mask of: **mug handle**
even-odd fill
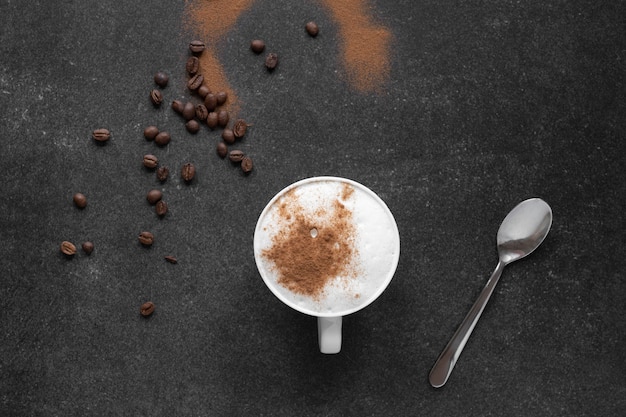
[[[325,354],[335,354],[340,352],[342,340],[342,316],[338,316],[336,317],[318,317],[318,336],[320,351]]]

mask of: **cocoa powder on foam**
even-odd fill
[[[355,247],[356,231],[351,212],[338,198],[334,200],[331,207],[319,207],[312,213],[302,206],[294,189],[285,194],[278,203],[279,224],[275,225],[279,230],[273,237],[271,246],[262,252],[263,257],[270,261],[278,277],[278,283],[293,292],[316,299],[322,296],[328,283],[339,277],[346,279],[355,278],[358,273],[358,268],[355,264],[359,250]],[[341,199],[345,201],[352,196],[354,189],[348,185],[343,185]]]

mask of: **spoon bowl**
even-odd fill
[[[533,252],[543,241],[547,235],[550,229],[552,221],[552,213],[548,204],[544,201],[538,198],[532,198],[524,201],[517,205],[504,219],[497,233],[497,245],[500,261],[506,264],[522,258]]]
[[[504,266],[533,252],[543,241],[549,232],[552,222],[552,210],[546,202],[538,198],[532,198],[522,202],[512,209],[500,225],[497,235],[497,248],[499,256],[499,262],[483,290],[463,321],[451,339],[438,358],[429,375],[429,381],[433,387],[438,388],[446,383],[464,347],[480,317],[502,273]]]

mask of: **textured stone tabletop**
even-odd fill
[[[35,1],[8,0],[0,3],[0,415],[5,416],[531,416],[618,416],[626,410],[626,270],[623,262],[626,148],[626,43],[623,2],[563,1],[526,2],[376,1],[273,1]],[[251,238],[262,207],[284,186],[318,174],[346,177],[369,187],[386,202],[398,225],[402,247],[398,268],[387,290],[369,307],[344,319],[342,352],[333,356],[319,353],[315,319],[284,306],[265,286],[255,265]],[[545,199],[555,213],[551,232],[540,248],[528,258],[508,266],[446,386],[437,390],[427,383],[430,369],[498,263],[495,238],[500,222],[512,207],[531,196]],[[215,153],[222,129],[189,133],[169,104],[174,100],[200,102],[187,88],[186,64],[191,39],[206,41],[206,83],[229,90],[233,115],[250,123],[245,136],[230,147],[251,156],[255,166],[249,174]],[[154,107],[148,98],[157,70],[170,75],[162,106]],[[170,211],[160,219],[146,199],[149,189],[160,189]],[[141,162],[150,153],[171,170],[163,184]],[[142,136],[149,124],[171,133],[171,142],[161,148]],[[100,146],[90,136],[98,127],[110,130],[112,139]],[[181,179],[180,168],[191,161],[197,172],[190,184]],[[70,259],[58,250],[63,240],[75,243],[79,251]],[[263,64],[267,52],[277,52],[279,65],[270,73]],[[154,234],[154,245],[145,248],[136,239],[143,230]],[[266,51],[258,56],[249,49],[251,39],[264,39]],[[138,312],[143,302],[154,301],[155,312],[146,319]],[[87,196],[87,206],[79,210],[71,200],[77,191]],[[319,35],[310,37],[303,28],[309,20],[318,23]],[[79,245],[92,241],[95,249],[89,257]]]

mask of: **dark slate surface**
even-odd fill
[[[345,84],[337,57],[337,29],[318,3],[258,0],[218,47],[230,79],[242,102],[241,115],[255,124],[240,146],[254,157],[256,170],[247,177],[213,153],[218,134],[189,135],[169,108],[153,109],[147,98],[154,72],[163,68],[172,74],[165,100],[184,97],[186,46],[191,36],[182,24],[183,2],[143,1],[3,1],[0,5],[0,187],[0,416],[47,416],[370,415],[561,416],[622,415],[626,406],[626,289],[624,262],[625,73],[626,39],[624,2],[566,1],[525,2],[373,1],[379,21],[393,30],[394,44],[391,78],[384,94],[359,94]],[[344,320],[344,347],[339,355],[324,356],[318,352],[315,319],[286,308],[264,287],[253,260],[252,235],[258,214],[273,195],[289,183],[318,174],[352,178],[380,194],[395,215],[401,235],[402,252],[398,270],[389,288],[372,306]],[[554,209],[553,230],[534,255],[508,267],[446,387],[435,391],[426,381],[430,368],[475,299],[496,264],[495,235],[502,217],[520,200],[542,196]],[[162,188],[171,209],[161,221],[145,201],[145,192],[159,184],[141,165],[141,155],[153,151],[176,172]],[[247,48],[251,38],[269,38],[283,59],[271,77]],[[79,243],[88,239],[97,245],[93,255],[65,259],[57,249],[63,239]],[[143,127],[155,123],[169,130],[175,139],[161,150],[142,138]],[[189,186],[182,184],[176,170],[187,160],[198,164],[197,179]],[[88,136],[98,127],[108,127],[114,136],[106,146],[96,146]],[[135,237],[143,230],[152,230],[158,239],[152,249],[141,248]],[[312,42],[301,29],[307,20],[317,20],[322,34]],[[150,319],[139,317],[138,305],[149,299],[158,305]],[[89,207],[78,211],[70,200],[77,190],[87,194]],[[180,259],[176,266],[162,260],[168,253]]]

